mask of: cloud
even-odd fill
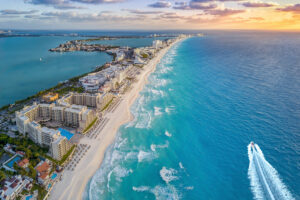
[[[259,21],[261,21],[266,20],[264,18],[260,17],[251,17],[248,19]]]
[[[271,2],[266,2],[268,3],[262,2],[246,2],[242,3],[243,6],[252,8],[267,7],[272,7],[278,5],[277,3]]]
[[[295,14],[300,14],[300,4],[296,4],[288,6],[287,6],[283,8],[279,8],[277,9],[278,11],[291,12]]]
[[[131,13],[134,14],[144,15],[155,14],[160,14],[164,12],[158,11],[145,11],[134,9],[122,9],[122,11],[126,11]]]
[[[209,0],[197,1],[193,0],[195,1],[190,1],[189,3],[185,2],[176,2],[174,7],[173,7],[174,9],[185,10],[202,10],[213,9],[217,8],[217,4],[213,3],[209,3],[208,4]]]
[[[207,14],[218,16],[228,16],[238,14],[245,12],[245,10],[237,10],[231,9],[225,8],[227,9],[221,9],[207,10],[206,13]]]
[[[83,7],[77,6],[72,5],[69,0],[24,0],[25,3],[27,3],[35,5],[40,5],[51,6],[57,9],[63,9],[61,10],[70,9],[83,9]]]
[[[46,12],[42,13],[42,16],[60,20],[64,21],[79,22],[97,22],[101,21],[105,22],[112,21],[124,22],[129,21],[135,21],[140,19],[140,17],[128,16],[112,15],[100,12],[101,13],[92,13],[94,14],[88,13],[80,13],[72,11],[68,12],[60,12],[56,11],[54,12]]]
[[[22,11],[8,9],[6,10],[1,10],[0,13],[3,15],[16,15],[29,14],[33,14],[37,12],[38,12],[38,10]]]
[[[221,2],[235,2],[246,1],[244,0],[192,0],[190,2],[206,3],[209,2],[218,2],[216,1]]]
[[[117,3],[125,1],[123,0],[70,0],[72,1],[82,3],[92,4],[96,4],[111,3]]]
[[[185,10],[190,10],[191,9],[188,4],[187,2],[175,2],[175,6],[172,8],[176,9]]]
[[[71,3],[78,2],[76,3],[87,4],[95,4],[112,3],[116,3],[125,1],[123,0],[24,0],[25,3],[27,3],[35,5],[40,5],[51,6],[57,9],[82,9],[85,7],[77,6],[76,6]]]
[[[168,8],[172,6],[173,5],[169,2],[165,1],[159,1],[152,4],[150,4],[147,6],[154,8]]]
[[[195,2],[196,1],[191,1],[190,4],[190,8],[193,9],[213,9],[217,8],[217,5],[213,3],[208,3],[210,4],[205,3]]]

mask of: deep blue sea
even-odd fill
[[[106,151],[104,161],[87,186],[83,199],[150,199],[186,199],[190,200],[207,199],[215,200],[224,199],[300,199],[300,55],[300,33],[246,32],[211,32],[202,37],[190,38],[174,46],[164,57],[154,73],[150,75],[149,82],[145,87],[131,109],[136,119],[120,128],[114,143]],[[249,143],[255,141],[256,150],[251,151]]]

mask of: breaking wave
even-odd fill
[[[169,146],[169,142],[167,140],[166,143],[161,145],[151,144],[151,149],[153,152],[157,150],[156,149],[160,148],[158,149],[167,148]]]
[[[168,169],[165,167],[163,167],[160,171],[160,175],[163,180],[168,184],[170,182],[174,180],[177,180],[178,178],[179,177],[175,176],[177,173],[177,171],[176,170],[171,168],[169,169]]]

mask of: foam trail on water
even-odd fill
[[[289,191],[280,178],[277,171],[271,165],[265,158],[261,150],[256,143],[253,148],[249,143],[248,149],[249,165],[248,174],[250,181],[251,189],[254,195],[255,199],[281,200],[292,200],[294,199]]]

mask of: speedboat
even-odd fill
[[[256,150],[255,147],[255,145],[253,141],[251,141],[250,145],[251,143],[251,150],[252,152]]]

